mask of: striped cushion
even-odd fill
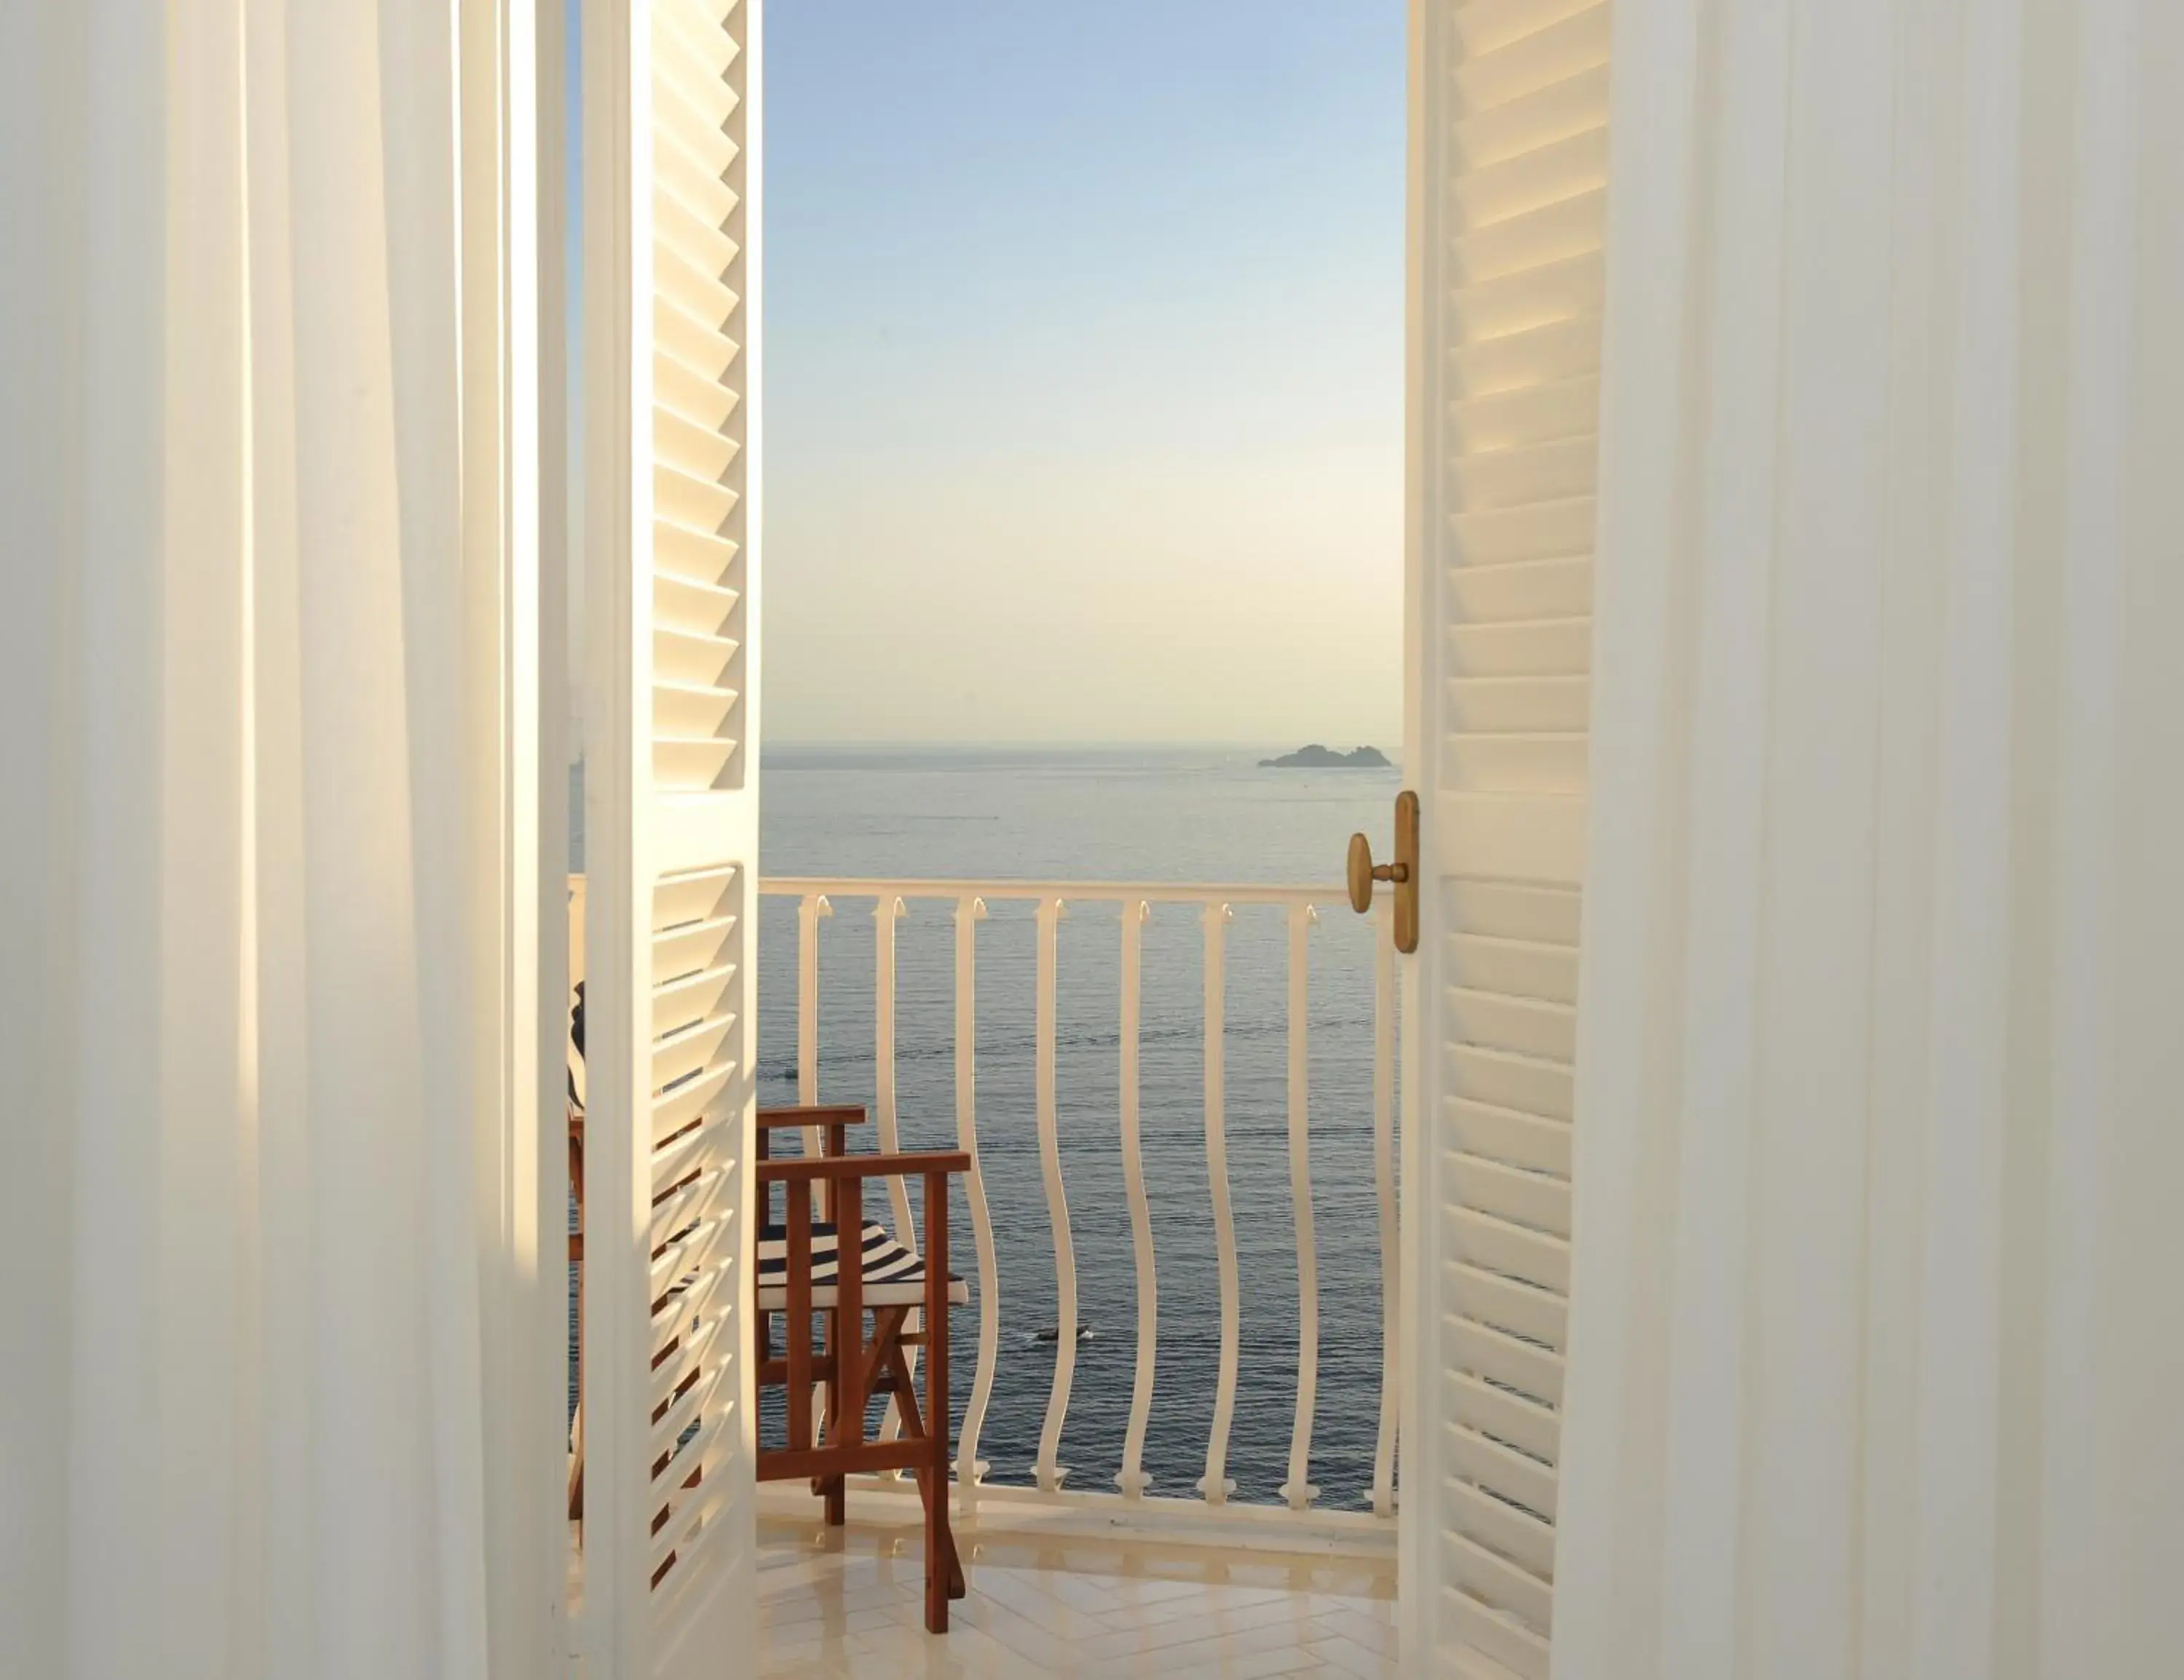
[[[922,1302],[926,1273],[922,1256],[896,1241],[882,1224],[868,1221],[863,1227],[862,1282],[865,1303],[873,1306],[918,1305]],[[760,1227],[758,1248],[758,1306],[762,1310],[777,1310],[785,1307],[788,1270],[787,1227],[780,1223],[766,1223]],[[835,1227],[816,1221],[812,1227],[813,1305],[825,1307],[834,1305],[838,1252]],[[948,1293],[950,1302],[967,1303],[969,1298],[967,1286],[951,1271]]]

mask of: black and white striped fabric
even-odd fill
[[[916,1305],[923,1301],[926,1272],[922,1257],[899,1242],[878,1222],[866,1222],[863,1228],[862,1277],[864,1303],[869,1306]],[[772,1222],[760,1227],[758,1248],[757,1306],[762,1310],[784,1310],[787,1299],[788,1243],[785,1226]],[[821,1309],[835,1305],[839,1247],[834,1226],[816,1221],[812,1228],[813,1305]],[[951,1303],[964,1304],[970,1299],[967,1284],[951,1272],[947,1293]]]

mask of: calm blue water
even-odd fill
[[[1350,832],[1363,828],[1386,854],[1395,771],[1276,771],[1255,766],[1266,749],[772,749],[763,765],[763,865],[766,875],[1336,883]],[[1319,1386],[1311,1475],[1328,1505],[1356,1505],[1368,1490],[1378,1414],[1380,1349],[1378,1211],[1371,1155],[1371,926],[1336,897],[1310,937],[1311,1158],[1320,1267]],[[1220,1313],[1207,1187],[1202,1088],[1202,921],[1193,906],[1156,907],[1144,938],[1141,1114],[1157,1263],[1160,1345],[1145,1462],[1156,1493],[1187,1494],[1202,1473],[1214,1402]],[[1271,1500],[1284,1480],[1295,1399],[1297,1277],[1287,1152],[1285,925],[1280,907],[1237,906],[1228,935],[1226,1131],[1243,1282],[1240,1379],[1228,1461],[1240,1499]],[[1119,1466],[1133,1382],[1136,1310],[1134,1260],[1118,1149],[1118,917],[1112,905],[1074,908],[1059,932],[1058,1121],[1083,1319],[1095,1332],[1079,1345],[1061,1456],[1078,1488],[1108,1489]],[[979,1447],[996,1482],[1029,1482],[1057,1351],[1034,1337],[1056,1320],[1053,1247],[1035,1130],[1033,906],[996,903],[978,935],[978,1136],[996,1236],[1001,1336],[995,1383]],[[926,900],[898,923],[897,1088],[905,1149],[954,1147],[953,904]],[[821,1097],[866,1102],[874,1096],[873,901],[839,900],[821,929]],[[784,898],[762,906],[758,971],[761,1103],[796,1100],[796,909]],[[957,1421],[970,1388],[978,1325],[975,1305],[955,1321]],[[955,1270],[972,1273],[971,1222],[960,1199],[950,1217]]]

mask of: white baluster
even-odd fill
[[[1204,966],[1204,1103],[1209,1184],[1215,1221],[1222,1323],[1216,1401],[1204,1474],[1196,1487],[1208,1505],[1223,1505],[1235,1485],[1225,1474],[1225,1460],[1237,1385],[1240,1332],[1240,1282],[1227,1167],[1224,1115],[1225,931],[1233,914],[1226,903],[1206,905]]]
[[[1056,1094],[1056,984],[1058,923],[1067,914],[1062,900],[1049,898],[1038,905],[1035,1045],[1037,1124],[1056,1268],[1057,1313],[1055,1367],[1036,1464],[1038,1485],[1045,1491],[1058,1491],[1069,1470],[1056,1463],[1073,1376],[1077,1327],[1077,1277],[1059,1148]]]
[[[905,904],[900,896],[883,893],[874,904],[875,960],[875,1120],[878,1149],[891,1154],[900,1150],[896,1081],[896,923],[905,913]],[[899,1177],[886,1181],[898,1238],[911,1247],[918,1247],[907,1188]],[[890,1396],[881,1426],[880,1439],[899,1438],[901,1421],[898,1402]],[[915,1379],[919,1350],[915,1345],[905,1349],[911,1376]],[[922,1329],[922,1310],[912,1310],[905,1323],[911,1332]],[[900,1470],[881,1471],[883,1479],[900,1480]]]
[[[1121,1471],[1114,1479],[1127,1497],[1139,1498],[1151,1482],[1142,1468],[1143,1449],[1153,1391],[1157,1337],[1157,1302],[1154,1248],[1141,1150],[1139,1042],[1141,1019],[1141,960],[1143,926],[1150,913],[1145,902],[1137,902],[1123,907],[1121,948],[1120,1091],[1123,1163],[1133,1229],[1137,1287],[1137,1350],[1133,1394]]]
[[[974,1232],[978,1269],[979,1343],[972,1387],[963,1419],[956,1469],[960,1501],[967,1514],[975,1506],[975,1488],[990,1466],[976,1457],[978,1438],[991,1394],[998,1352],[999,1310],[994,1240],[980,1171],[976,1126],[976,927],[988,913],[983,898],[967,894],[959,899],[956,910],[956,1076],[958,1146],[971,1160],[964,1186]]]
[[[819,1072],[820,1008],[818,921],[833,915],[831,902],[825,893],[808,893],[799,903],[799,1047],[798,1105],[811,1106],[818,1103]],[[822,1138],[817,1127],[795,1129],[801,1154],[814,1157],[822,1152]],[[816,1388],[811,1395],[813,1439],[822,1438],[825,1404],[822,1393]],[[815,1181],[808,1189],[815,1221],[823,1215],[824,1188]],[[794,1194],[793,1188],[785,1188],[784,1194]]]
[[[1291,905],[1289,915],[1288,1030],[1288,1143],[1297,1255],[1299,1304],[1297,1388],[1287,1480],[1280,1491],[1293,1510],[1306,1510],[1319,1491],[1308,1483],[1308,1462],[1316,1397],[1318,1330],[1316,1242],[1312,1204],[1309,1149],[1308,1077],[1308,932],[1317,914],[1310,905]]]
[[[1383,1350],[1379,1412],[1372,1493],[1373,1509],[1378,1516],[1392,1516],[1396,1505],[1396,1459],[1399,1424],[1399,1353],[1400,1295],[1396,1154],[1396,1086],[1397,1009],[1397,973],[1392,894],[1382,894],[1374,909],[1373,1104],[1374,1156],[1379,1217]]]
[[[831,903],[824,893],[807,893],[800,899],[799,908],[799,1062],[797,1100],[800,1106],[813,1106],[818,1102],[820,1024],[818,921],[832,914]]]
[[[819,1103],[820,997],[818,921],[833,915],[831,901],[825,893],[808,893],[800,900],[799,909],[799,1042],[798,1105],[811,1106]],[[800,1153],[814,1156],[820,1153],[822,1140],[817,1128],[796,1127]],[[823,1188],[815,1182],[809,1192],[816,1219],[823,1204]],[[815,1407],[820,1404],[815,1393]]]
[[[907,911],[901,897],[883,894],[875,904],[875,1114],[876,1144],[881,1153],[894,1154],[900,1150],[896,1073],[896,923]],[[886,1181],[897,1232],[905,1243],[916,1247],[911,1199],[906,1188],[900,1177]]]

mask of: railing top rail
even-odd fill
[[[1316,885],[994,879],[894,879],[847,877],[766,877],[759,885],[762,894],[950,899],[976,897],[989,899],[1031,901],[1053,898],[1088,902],[1139,903],[1322,904],[1344,901],[1348,889],[1341,882]]]

